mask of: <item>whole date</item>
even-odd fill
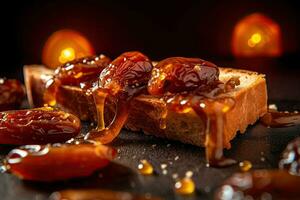
[[[65,180],[73,178],[89,176],[97,170],[108,165],[113,158],[115,157],[116,153],[115,149],[97,143],[91,144],[76,144],[32,145],[27,145],[11,150],[4,160],[4,166],[7,170],[9,172],[24,180],[39,181],[49,182],[54,181]]]
[[[78,135],[80,131],[81,125],[80,120],[75,116],[71,114],[48,107],[44,107],[42,108],[10,111],[0,112],[0,144],[12,144],[16,145],[29,144],[43,144],[60,142],[64,142]]]

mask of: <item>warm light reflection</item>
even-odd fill
[[[60,55],[59,58],[59,62],[61,63],[65,63],[67,62],[75,59],[75,52],[73,48],[67,48],[62,50]]]
[[[259,33],[254,33],[248,40],[248,44],[250,47],[254,47],[259,43],[261,42],[261,34]]]
[[[232,51],[235,56],[240,57],[267,56],[278,56],[282,54],[281,45],[281,31],[279,25],[271,19],[259,13],[255,13],[248,16],[239,21],[235,27],[233,32],[232,41]]]
[[[42,60],[45,65],[51,68],[55,68],[60,65],[73,59],[91,55],[93,55],[94,51],[92,46],[88,40],[80,33],[76,31],[64,29],[59,31],[55,32],[49,37],[44,46],[42,56]]]

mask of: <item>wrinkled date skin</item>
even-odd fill
[[[98,56],[84,57],[67,63],[59,67],[55,70],[55,74],[52,79],[49,80],[46,85],[46,91],[44,95],[44,102],[50,105],[54,106],[55,104],[56,95],[58,87],[62,85],[77,86],[83,89],[87,89],[91,88],[98,79],[101,72],[105,67],[107,67],[111,60],[107,57],[103,55]]]
[[[43,144],[60,142],[64,142],[71,138],[76,136],[79,134],[81,126],[80,120],[76,116],[62,111],[54,110],[48,106],[43,108],[32,109],[0,112],[0,144],[11,144],[15,145],[26,144]]]
[[[19,107],[25,95],[24,88],[22,84],[17,80],[13,79],[8,79],[0,78],[0,111],[15,109]]]
[[[89,176],[98,169],[102,168],[108,165],[110,161],[116,156],[116,150],[100,144],[56,144],[54,145],[26,145],[12,150],[6,157],[6,164],[9,171],[13,174],[24,180],[39,181],[47,182],[65,180],[73,178]]]
[[[148,88],[148,92],[153,95],[161,95],[167,92],[175,93],[192,91],[197,90],[208,90],[216,86],[219,82],[219,70],[217,66],[207,61],[197,58],[172,57],[161,61],[156,65],[152,72],[151,80],[149,81]]]
[[[109,89],[113,95],[114,94],[121,90],[127,92],[129,90],[146,86],[149,80],[151,75],[151,71],[153,67],[151,62],[148,57],[139,52],[127,52],[122,54],[110,63],[110,65],[103,70],[100,75],[99,82],[99,87]]]
[[[151,62],[148,57],[139,52],[125,52],[113,61],[101,72],[99,80],[99,88],[93,91],[93,95],[97,111],[98,120],[97,121],[97,128],[92,130],[87,134],[86,138],[97,140],[104,144],[110,143],[113,139],[117,137],[121,129],[127,120],[130,109],[130,102],[133,97],[146,91],[147,84],[150,78],[152,69],[153,67]],[[104,102],[107,97],[111,98],[115,102],[116,108],[115,117],[108,127],[105,126],[104,119]]]
[[[97,81],[98,78],[100,74],[105,67],[107,67],[111,60],[107,57],[103,55],[99,55],[101,56],[84,57],[67,63],[55,70],[55,78],[59,79],[63,85],[67,85],[80,86],[81,83],[89,82],[93,81]]]

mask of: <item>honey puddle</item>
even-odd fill
[[[293,126],[298,125],[300,124],[300,113],[296,112],[281,112],[273,110],[269,110],[260,120],[261,123],[265,126],[273,128],[280,128]]]

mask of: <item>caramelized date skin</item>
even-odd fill
[[[0,112],[0,144],[11,144],[15,145],[30,144],[43,144],[60,142],[64,142],[71,138],[76,136],[79,134],[81,125],[79,119],[75,116],[71,114],[62,111],[54,110],[48,107],[43,108]]]
[[[108,165],[110,161],[115,157],[116,153],[115,149],[98,144],[57,144],[53,145],[27,145],[12,150],[6,157],[6,168],[13,174],[24,180],[39,181],[47,182],[64,180],[73,178],[89,176],[98,169],[102,168]]]
[[[106,67],[107,67],[111,60],[107,57],[103,55],[99,55],[101,56],[96,56],[86,57],[74,60],[65,64],[57,69],[56,68],[55,74],[55,78],[59,79],[60,83],[64,85],[80,86],[81,83],[83,83],[97,80],[102,70]]]
[[[153,95],[161,95],[167,92],[176,93],[183,92],[187,92],[197,90],[208,90],[215,87],[219,82],[219,70],[217,66],[207,61],[197,58],[172,57],[161,61],[156,65],[152,72],[152,76],[149,82],[148,87],[148,92]]]
[[[0,111],[15,109],[19,107],[25,95],[24,88],[22,84],[17,80],[13,79],[10,79],[0,78]]]
[[[153,67],[151,62],[148,57],[139,52],[134,51],[132,52],[127,52],[122,54],[110,63],[110,65],[103,70],[100,75],[99,82],[99,88],[105,88],[110,90],[113,95],[121,90],[131,93],[130,92],[129,90],[146,86],[149,80],[151,75],[151,71]]]
[[[148,92],[152,95],[157,95],[163,97],[168,108],[169,109],[179,113],[187,113],[193,110],[205,123],[205,127],[206,141],[205,141],[207,165],[215,167],[224,167],[235,164],[235,160],[227,158],[223,156],[223,139],[224,135],[223,131],[225,118],[225,114],[231,110],[234,106],[235,102],[233,98],[222,96],[224,97],[218,96],[235,88],[235,86],[239,84],[239,77],[233,77],[224,83],[219,80],[219,70],[217,66],[212,63],[196,58],[173,57],[160,61],[153,70],[151,78],[148,84]],[[166,126],[165,116],[161,121],[161,128],[165,128]]]
[[[106,68],[102,71],[99,80],[99,88],[93,91],[93,95],[97,110],[97,114],[98,118],[97,123],[97,128],[92,130],[87,134],[86,138],[96,140],[104,144],[110,143],[112,141],[118,136],[121,129],[126,122],[130,111],[130,102],[133,97],[146,91],[146,87],[151,75],[151,71],[153,67],[151,62],[148,57],[139,52],[125,52],[117,58]],[[116,107],[115,117],[108,127],[106,127],[104,121],[104,103],[107,97],[114,99]]]
[[[46,84],[46,91],[44,95],[44,102],[49,105],[54,106],[56,103],[56,96],[58,88],[62,85],[77,86],[83,89],[88,89],[92,87],[95,82],[97,82],[99,76],[102,70],[107,67],[110,62],[110,58],[103,55],[98,56],[94,56],[81,58],[67,63],[61,66],[56,69],[53,78],[49,79]]]

